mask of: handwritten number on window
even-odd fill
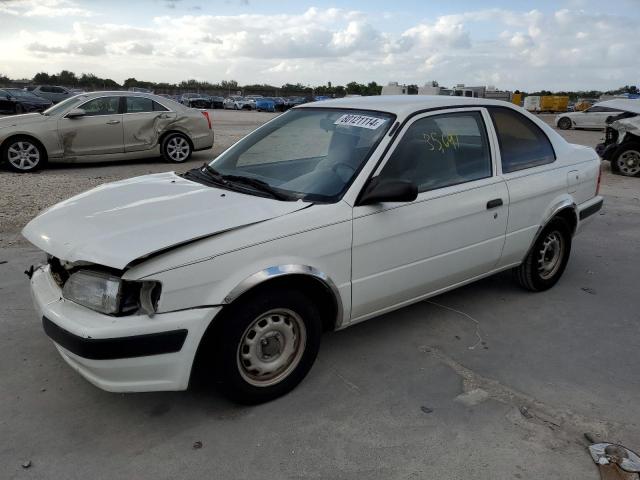
[[[442,133],[438,132],[432,132],[430,133],[423,133],[423,137],[426,143],[429,147],[429,151],[438,151],[443,153],[448,149],[458,150],[460,144],[458,135],[454,134],[450,134],[446,135]]]

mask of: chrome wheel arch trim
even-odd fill
[[[571,209],[576,219],[576,227],[579,223],[579,218],[576,204],[572,200],[566,199],[556,205],[551,212],[540,225],[537,230],[535,235],[526,253],[523,258],[523,262],[528,256],[542,233],[544,229],[555,216],[562,210]],[[575,233],[575,227],[571,233],[573,237]]]
[[[265,282],[276,278],[291,275],[303,275],[308,276],[321,283],[328,291],[334,299],[336,310],[336,317],[334,323],[334,329],[338,329],[343,325],[344,319],[344,314],[341,296],[336,285],[328,275],[314,267],[306,265],[292,264],[286,264],[269,267],[253,274],[246,278],[230,291],[224,298],[223,304],[229,304],[248,291]]]

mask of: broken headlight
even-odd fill
[[[140,310],[149,315],[153,315],[156,309],[161,287],[158,281],[126,281],[116,276],[101,272],[82,270],[72,274],[64,285],[62,292],[64,298],[93,310],[110,315],[124,315],[133,313]]]

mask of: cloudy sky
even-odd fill
[[[309,2],[302,0],[137,0],[133,1],[29,0],[0,0],[0,72],[11,77],[32,77],[37,71],[57,72],[64,69],[110,77],[120,82],[131,76],[144,80],[176,82],[190,77],[213,82],[234,79],[242,84],[261,83],[345,84],[350,81],[386,83],[390,81],[421,84],[434,79],[442,84],[492,85],[506,89],[606,89],[628,84],[640,85],[640,0],[573,0],[539,1],[499,0],[442,2],[374,0],[321,0]]]

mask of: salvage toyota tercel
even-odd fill
[[[51,207],[26,225],[23,235],[47,254],[47,262],[31,271],[31,287],[39,320],[65,361],[96,386],[111,391],[186,390],[195,371],[219,385],[231,398],[247,403],[267,401],[290,391],[307,375],[317,355],[323,331],[338,330],[510,268],[518,282],[529,291],[541,291],[552,287],[561,277],[569,259],[573,235],[603,206],[599,195],[600,161],[593,149],[567,143],[547,125],[517,106],[493,100],[420,96],[383,96],[344,99],[301,105],[263,125],[210,162],[183,174],[159,173],[106,184]]]

